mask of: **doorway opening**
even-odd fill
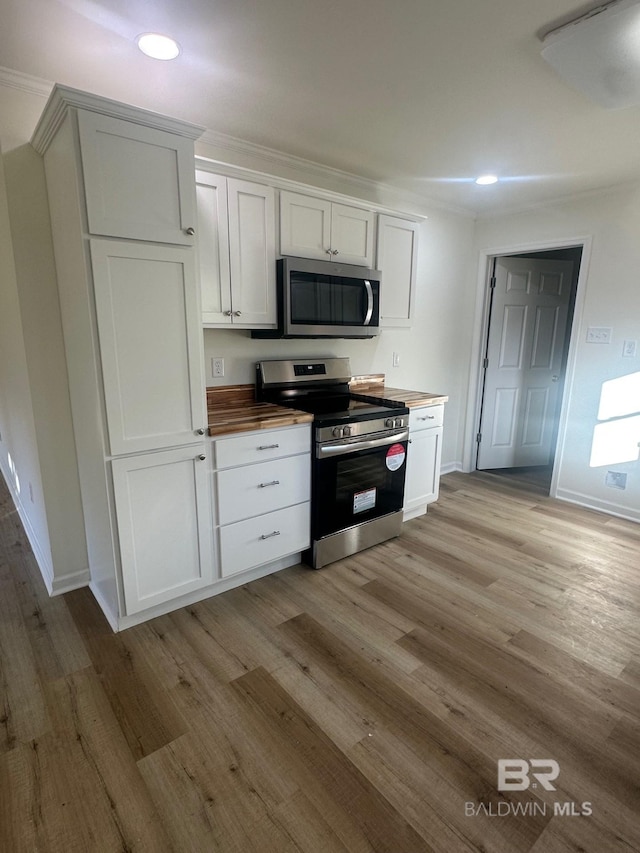
[[[486,322],[482,340],[481,389],[476,443],[475,468],[518,485],[532,487],[540,493],[550,494],[571,333],[583,247],[577,245],[564,248],[490,256],[488,260]]]

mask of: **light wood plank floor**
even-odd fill
[[[462,853],[539,853],[639,851],[640,840],[640,526],[550,500],[520,485],[478,473],[443,477],[440,500],[425,517],[406,524],[400,538],[316,572],[299,566],[114,636],[87,590],[49,599],[4,486],[0,492],[0,851],[180,851],[352,853],[363,851]],[[560,771],[550,792],[532,776],[528,790],[498,792],[497,761],[515,758],[556,760]]]

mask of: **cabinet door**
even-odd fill
[[[289,255],[316,259],[329,260],[331,256],[331,203],[324,200],[288,192],[280,192],[280,251],[282,255]]]
[[[407,455],[407,465],[405,487],[404,512],[409,513],[413,510],[423,507],[437,499],[439,490],[442,428],[420,430],[411,434]]]
[[[202,342],[193,253],[190,249],[136,244],[127,242],[92,240],[90,244],[94,283],[100,356],[102,367],[110,448],[112,455],[142,451],[200,441],[197,431],[206,429],[205,390]]]
[[[191,245],[195,239],[186,233],[188,229],[194,229],[196,216],[193,168],[193,144],[191,140],[166,132],[91,112],[79,111],[80,145],[84,178],[89,232],[93,234],[159,242]]]
[[[229,223],[229,257],[230,261],[232,316],[233,326],[241,327],[276,326],[275,241],[275,193],[272,187],[228,178],[227,182]]]
[[[197,448],[191,447],[112,460],[113,483],[126,614],[130,615],[209,585],[214,577],[210,488],[207,463],[199,457],[204,455],[204,444]]]
[[[203,171],[196,171],[196,193],[198,218],[197,235],[197,247],[202,315],[203,325],[232,325],[231,284],[229,258],[228,208],[227,199],[227,178]]]
[[[407,327],[411,325],[415,296],[418,232],[418,224],[413,222],[381,214],[378,218],[377,252],[376,261],[377,268],[382,271],[381,296],[381,326]]]
[[[374,232],[374,215],[372,211],[339,204],[332,204],[331,235],[331,241],[332,259],[338,262],[362,265],[371,268],[373,264]]]

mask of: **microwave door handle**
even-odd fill
[[[366,315],[364,321],[363,325],[367,327],[370,323],[372,318],[374,305],[374,301],[373,292],[371,284],[369,280],[364,280],[365,287],[367,292],[368,302],[368,307]]]

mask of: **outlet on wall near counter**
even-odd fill
[[[212,369],[212,377],[217,378],[224,377],[224,358],[220,357],[213,357],[211,361]]]

